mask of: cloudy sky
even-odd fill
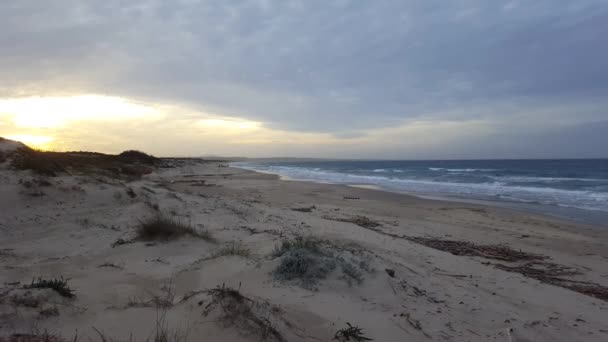
[[[397,0],[391,1],[331,0],[106,0],[0,1],[0,135],[22,140],[41,147],[62,150],[84,149],[114,152],[134,147],[160,155],[219,155],[371,158],[503,158],[608,157],[608,0]]]

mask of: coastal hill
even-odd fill
[[[605,341],[608,337],[608,232],[602,228],[529,213],[471,204],[432,200],[362,188],[281,180],[275,176],[231,167],[226,160],[158,158],[136,150],[115,155],[89,152],[40,152],[13,140],[0,140],[0,341],[148,341],[176,342],[197,341],[551,341]]]

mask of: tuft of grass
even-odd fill
[[[246,258],[250,257],[251,253],[250,249],[245,246],[242,242],[238,241],[233,241],[225,245],[216,253],[215,252],[214,257],[231,256],[240,256]]]
[[[203,315],[207,316],[213,311],[218,310],[221,315],[219,318],[225,325],[231,326],[235,326],[248,334],[254,334],[258,336],[261,341],[271,341],[282,342],[287,341],[275,327],[270,320],[272,313],[272,307],[267,303],[261,303],[256,301],[241,294],[240,289],[235,289],[224,285],[205,292],[211,297],[211,301],[204,308]]]
[[[211,235],[208,231],[199,232],[191,225],[180,220],[164,215],[160,214],[146,221],[142,221],[138,227],[136,233],[137,239],[143,241],[167,241],[176,239],[185,236],[190,236],[203,239],[209,241],[214,241]]]
[[[373,339],[364,336],[363,330],[357,326],[353,326],[347,322],[347,328],[341,329],[337,331],[335,335],[333,340],[342,341],[354,341],[358,342],[367,341],[372,341]]]
[[[52,289],[60,295],[67,298],[71,298],[75,297],[74,290],[69,287],[68,283],[68,279],[64,279],[63,277],[59,279],[56,278],[52,279],[44,279],[40,278],[32,280],[31,284],[24,287],[24,288],[29,289],[46,289],[44,288]]]
[[[161,293],[159,294],[150,293],[149,299],[142,297],[137,296],[129,297],[125,308],[138,307],[154,307],[158,310],[166,310],[174,306],[175,299],[175,294],[173,290],[172,284],[165,284],[161,289]]]

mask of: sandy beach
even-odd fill
[[[100,335],[118,341],[154,339],[155,326],[164,325],[183,341],[331,341],[348,323],[362,329],[363,335],[375,341],[602,341],[608,340],[608,231],[603,227],[587,225],[505,209],[425,199],[363,188],[280,180],[275,176],[229,167],[225,162],[181,160],[170,168],[159,168],[137,180],[129,181],[102,176],[60,174],[53,178],[10,169],[5,162],[0,169],[0,336],[39,335],[45,333],[57,340],[100,341]],[[321,276],[304,281],[278,273],[287,258],[293,256],[285,241],[314,241],[315,261],[333,263]],[[142,222],[160,215],[172,217],[206,235],[186,236],[171,241],[140,241],[135,234]],[[37,279],[65,279],[74,296],[65,296],[52,289],[31,287]],[[239,295],[222,302],[222,287],[233,289]]]

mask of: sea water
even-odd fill
[[[424,161],[373,161],[285,160],[277,159],[260,161],[252,160],[245,162],[234,163],[235,166],[257,171],[276,174],[291,179],[340,184],[374,186],[384,190],[426,196],[457,199],[487,201],[509,206],[556,213],[563,213],[567,216],[584,216],[600,223],[608,217],[608,159],[527,160],[446,160]]]

